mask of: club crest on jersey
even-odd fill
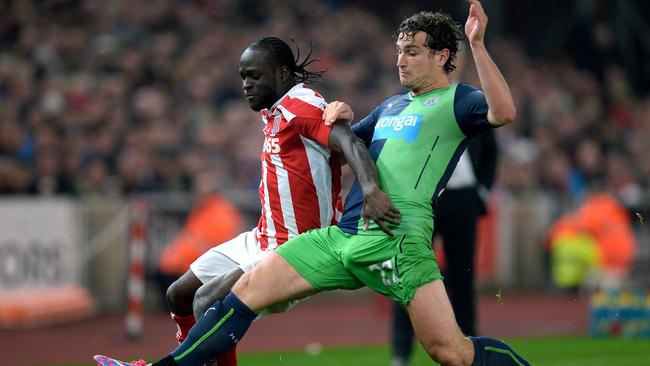
[[[417,138],[423,118],[423,114],[411,114],[409,115],[385,116],[379,119],[375,126],[375,129],[372,141],[377,140],[391,138],[404,138],[408,143],[412,143]]]
[[[270,132],[271,136],[273,136],[280,130],[281,122],[281,117],[280,115],[276,115],[273,120],[273,124]]]
[[[439,100],[440,99],[436,96],[433,96],[428,98],[421,104],[424,106],[432,106],[437,104]]]

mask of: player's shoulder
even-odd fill
[[[287,93],[287,97],[283,100],[281,104],[285,106],[294,106],[307,105],[318,108],[322,110],[326,107],[326,102],[323,96],[315,90],[306,86],[303,84],[299,84],[294,87]]]
[[[381,102],[377,108],[380,110],[392,109],[397,103],[406,102],[410,102],[410,100],[408,92],[404,92],[406,93],[401,93],[393,95],[387,98]]]
[[[327,104],[323,96],[312,88],[307,87],[302,84],[296,84],[287,94],[279,104],[279,108],[286,114],[290,114],[292,118],[286,118],[290,120],[296,117],[309,118],[321,118],[323,112]]]
[[[464,83],[459,83],[456,87],[455,96],[456,102],[461,101],[467,99],[485,99],[483,91],[474,86],[470,84]]]

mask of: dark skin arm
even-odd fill
[[[374,162],[363,141],[356,136],[345,123],[335,123],[330,133],[328,143],[330,148],[338,153],[342,154],[356,176],[360,184],[364,198],[364,206],[362,212],[366,231],[372,218],[382,229],[383,231],[392,236],[393,232],[388,228],[386,222],[399,225],[400,221],[400,213],[398,209],[394,207],[392,203],[386,195],[379,187],[379,180]]]
[[[200,319],[205,313],[209,307],[217,301],[223,299],[231,289],[234,284],[245,272],[240,268],[236,268],[228,272],[224,273],[216,277],[204,284],[196,291],[193,303],[193,307],[194,315],[196,320]]]

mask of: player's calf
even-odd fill
[[[215,357],[225,353],[237,344],[257,315],[238,299],[234,294],[230,293],[221,301],[214,303],[190,331],[186,340],[166,358],[152,365],[178,365],[182,366],[201,365],[211,360]]]
[[[530,364],[505,343],[497,339],[486,337],[469,337],[474,345],[475,355],[474,360],[471,366],[530,366]]]

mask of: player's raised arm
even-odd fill
[[[364,198],[364,204],[362,212],[366,230],[372,218],[382,229],[383,231],[392,236],[393,232],[386,226],[386,221],[396,225],[400,224],[400,213],[398,209],[394,207],[392,203],[385,193],[379,189],[379,180],[374,162],[363,141],[356,136],[345,123],[336,123],[333,126],[329,136],[329,147],[334,150],[344,155],[345,158],[358,179]]]
[[[501,126],[513,122],[516,116],[516,110],[510,90],[507,83],[496,64],[492,60],[484,44],[484,36],[488,21],[488,18],[483,9],[481,3],[477,0],[469,0],[470,5],[468,17],[465,26],[465,32],[468,39],[483,91],[484,91],[488,107],[488,120],[492,125]]]

